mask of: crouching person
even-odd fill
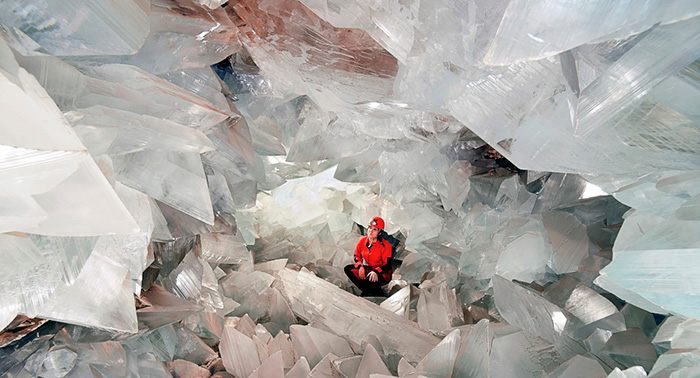
[[[358,241],[354,255],[354,264],[347,265],[344,269],[346,274],[349,278],[361,291],[361,296],[385,296],[381,286],[388,284],[392,277],[392,245],[383,237],[384,231],[384,222],[382,218],[378,217],[373,217],[368,224],[367,235],[363,237]]]

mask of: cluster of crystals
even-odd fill
[[[118,2],[9,0],[0,4],[0,110],[0,273],[0,374],[15,377],[113,376],[324,377],[655,377],[700,375],[700,273],[700,60],[700,4],[690,0],[600,1],[537,2],[528,0],[425,1],[307,0],[123,0]],[[343,272],[366,221],[377,214],[387,221],[386,231],[402,241],[395,254],[394,280],[385,288],[388,298],[361,299]],[[603,194],[591,198],[590,189],[599,188]]]

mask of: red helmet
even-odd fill
[[[380,217],[374,217],[369,221],[368,225],[376,227],[382,230],[384,230],[384,225],[385,227],[384,220]]]

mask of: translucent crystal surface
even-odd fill
[[[464,375],[476,377],[488,377],[489,371],[489,357],[491,349],[492,335],[488,319],[481,319],[474,327],[468,335],[466,343],[462,342],[455,363],[453,375]]]
[[[99,4],[83,1],[75,2],[66,7],[47,1],[36,2],[14,1],[3,4],[4,10],[1,22],[6,25],[16,27],[24,32],[53,55],[93,55],[130,54],[139,50],[149,32],[148,18],[150,9],[148,1],[130,0],[124,2]]]
[[[595,7],[587,7],[585,2],[567,4],[566,7],[553,7],[524,0],[509,3],[508,7],[487,55],[485,61],[492,64],[505,64],[517,61],[535,59],[550,56],[588,42],[604,39],[620,38],[641,32],[657,23],[667,23],[685,19],[697,15],[699,10],[690,2],[679,1],[668,4],[657,1],[649,1],[644,3],[644,12],[634,12],[638,3],[607,1],[599,4]],[[565,21],[570,33],[552,33],[560,27],[557,23]]]
[[[51,319],[64,320],[76,324],[92,327],[106,328],[126,332],[135,332],[137,328],[137,320],[133,300],[131,278],[126,268],[104,257],[97,253],[93,253],[87,261],[80,274],[73,285],[58,291],[54,297],[39,311],[39,316]],[[65,306],[65,302],[72,302],[70,307]]]
[[[592,359],[580,356],[575,356],[563,364],[548,376],[552,378],[573,376],[580,375],[578,376],[598,377],[603,378],[608,377],[599,363]]]
[[[342,338],[328,332],[312,327],[295,325],[290,328],[291,339],[296,351],[307,358],[310,368],[316,366],[326,355],[331,354],[341,357],[345,357],[353,354],[349,344]]]
[[[0,251],[0,376],[150,376],[441,377],[688,376],[698,373],[697,278],[700,143],[698,103],[700,96],[700,9],[694,1],[509,1],[157,0],[113,4],[4,2],[0,7],[0,110]],[[381,288],[386,297],[363,298],[344,272],[373,215],[385,219],[383,242],[392,242],[391,281]]]
[[[549,344],[543,340],[536,338],[522,331],[494,338],[492,346],[492,352],[490,358],[490,367],[489,374],[496,376],[511,376],[515,377],[519,376],[526,377],[536,376],[543,371],[552,370],[562,362],[562,356]]]
[[[531,291],[501,277],[495,275],[494,280],[494,295],[501,314],[509,323],[514,324],[541,336],[546,340],[553,342],[557,340],[563,333],[569,321],[567,315],[558,307]]]
[[[373,346],[369,345],[365,349],[364,353],[356,374],[356,377],[365,377],[369,378],[373,375],[378,374],[391,375],[391,373]]]
[[[626,331],[614,334],[606,344],[602,352],[607,354],[613,359],[626,367],[631,367],[637,365],[641,365],[646,371],[650,371],[657,356],[653,347],[649,341],[639,329],[631,329]]]
[[[211,199],[208,193],[208,189],[200,158],[198,153],[171,153],[164,155],[144,151],[126,154],[113,158],[118,179],[125,184],[143,192],[197,219],[209,224],[214,224],[214,217],[211,208]],[[180,185],[186,181],[189,185]]]
[[[686,314],[690,316],[699,316],[693,300],[697,295],[693,288],[697,287],[695,281],[698,277],[691,270],[679,269],[684,265],[693,264],[693,258],[698,254],[693,250],[665,250],[630,251],[621,251],[616,256],[618,263],[609,265],[601,271],[600,286],[607,287],[604,280],[610,280],[613,284],[625,287],[624,291],[618,291],[622,296],[625,291],[632,291],[651,302],[656,303],[670,311]],[[664,285],[638,287],[634,283],[638,274],[643,274],[653,280],[660,280]],[[675,272],[671,275],[667,274],[670,268]],[[640,273],[639,269],[643,269],[644,273]],[[631,296],[629,300],[635,301]]]
[[[321,323],[359,344],[366,335],[373,334],[378,338],[385,351],[399,353],[408,359],[417,362],[437,344],[437,339],[419,328],[416,324],[398,316],[342,290],[337,287],[322,280],[307,272],[296,272],[288,270],[282,270],[278,273],[284,287],[280,290],[289,301],[293,311],[300,317]],[[314,298],[321,297],[323,301],[308,301],[305,297],[311,294]]]
[[[222,337],[221,349],[221,353],[226,370],[237,376],[249,376],[256,369],[260,366],[260,361],[256,351],[254,342],[248,337],[241,333],[231,326],[225,325]]]
[[[0,62],[3,68],[0,83],[9,100],[2,103],[6,112],[11,115],[3,121],[2,142],[3,159],[0,168],[3,172],[3,206],[10,210],[2,219],[3,231],[24,231],[43,234],[80,236],[113,233],[130,233],[137,229],[130,216],[58,109],[34,77],[18,66],[5,42],[0,42]],[[95,222],[92,216],[97,213],[102,217],[102,222]],[[31,135],[41,135],[33,139]]]
[[[455,362],[461,339],[459,330],[455,330],[451,332],[420,361],[416,367],[417,371],[425,375],[448,377],[452,375]]]
[[[142,300],[146,301],[146,306],[138,309],[137,314],[139,324],[150,329],[155,329],[169,323],[178,321],[200,310],[201,308],[170,293],[164,290],[159,285],[152,285],[149,289],[142,294]]]

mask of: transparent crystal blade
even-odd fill
[[[253,340],[246,336],[227,324],[224,327],[220,349],[226,370],[237,376],[248,376],[261,365],[259,359]]]
[[[82,1],[61,5],[47,1],[34,2],[14,1],[4,4],[7,8],[0,19],[4,24],[14,26],[22,30],[51,53],[57,55],[93,55],[130,54],[139,50],[149,32],[149,3],[141,0],[129,0],[121,3],[98,4]]]
[[[120,265],[97,253],[92,253],[88,259],[73,285],[57,292],[38,313],[42,317],[90,327],[95,327],[127,332],[137,332],[137,321],[132,290],[131,278],[127,269]],[[71,303],[70,307],[65,306],[64,303]]]
[[[346,337],[354,343],[360,344],[366,335],[372,334],[377,337],[386,353],[397,353],[416,363],[426,355],[438,342],[436,338],[418,328],[416,324],[407,320],[353,295],[307,272],[296,272],[286,269],[278,272],[282,285],[280,291],[288,300],[294,313],[303,319],[311,319]],[[323,305],[317,301],[319,297],[325,298]],[[392,319],[388,324],[380,319]]]
[[[206,180],[198,152],[161,154],[151,151],[144,151],[131,153],[114,157],[113,160],[118,179],[123,183],[173,207],[207,224],[214,224],[214,218],[211,201]]]
[[[668,4],[658,1],[647,1],[643,12],[635,11],[638,4],[631,2],[621,2],[609,1],[600,3],[595,7],[590,7],[584,2],[570,3],[560,7],[553,7],[524,0],[510,3],[485,59],[488,64],[502,65],[522,60],[539,59],[556,54],[582,44],[597,40],[619,38],[638,33],[658,23],[667,23],[685,19],[698,15],[699,10],[691,2],[679,1]],[[556,33],[559,27],[569,28],[569,33]]]

